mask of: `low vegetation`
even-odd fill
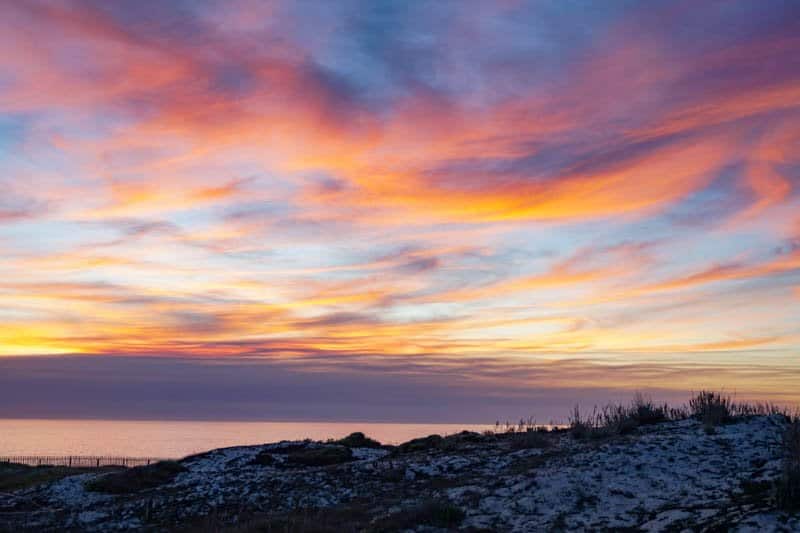
[[[668,420],[675,411],[670,409],[666,404],[657,405],[650,399],[638,393],[630,404],[609,404],[599,409],[595,407],[592,413],[586,416],[581,413],[579,407],[575,407],[569,421],[569,426],[576,439],[601,438],[616,435],[624,435],[632,432],[639,427],[660,423]]]
[[[112,494],[128,494],[154,488],[169,483],[180,473],[186,471],[185,467],[176,461],[161,461],[150,465],[131,468],[103,475],[93,479],[86,483],[86,489],[90,491]]]
[[[367,507],[356,503],[332,507],[297,509],[290,512],[267,517],[242,520],[239,525],[226,528],[219,528],[215,523],[214,517],[208,517],[208,524],[192,524],[184,531],[188,532],[241,533],[353,533],[367,531],[371,518]]]
[[[784,457],[784,461],[782,474],[777,486],[776,500],[779,508],[788,511],[800,511],[800,417],[795,417],[790,423],[785,432],[783,440]]]
[[[465,512],[457,506],[446,500],[432,500],[417,506],[403,509],[384,518],[379,520],[372,526],[371,531],[380,532],[389,532],[410,530],[420,526],[428,526],[438,528],[455,528],[465,519]]]
[[[784,454],[782,475],[776,482],[764,481],[744,481],[742,487],[743,497],[754,501],[771,502],[780,510],[791,512],[800,512],[800,415],[792,416],[787,409],[768,403],[738,402],[723,393],[708,391],[701,391],[692,397],[686,405],[675,408],[665,405],[658,405],[638,394],[629,405],[611,404],[599,409],[595,407],[590,415],[583,415],[576,405],[569,420],[569,431],[575,439],[599,439],[629,433],[641,426],[673,420],[683,420],[691,418],[702,422],[705,433],[714,434],[719,426],[734,423],[750,416],[780,416],[789,421],[781,443]]]
[[[381,448],[383,445],[379,442],[366,436],[363,432],[355,432],[348,435],[348,436],[338,440],[331,441],[331,443],[336,444],[350,448]]]
[[[470,431],[461,431],[463,432],[444,436],[436,435],[436,434],[410,440],[397,446],[390,447],[395,455],[399,455],[438,450],[444,452],[451,452],[485,442],[490,439],[495,437],[495,433],[489,432],[483,434]]]
[[[255,465],[266,466],[271,466],[275,465],[276,461],[273,456],[269,450],[265,450],[258,453],[250,463]]]
[[[701,391],[692,397],[685,406],[674,407],[664,404],[656,404],[650,399],[640,394],[636,395],[630,404],[609,404],[601,408],[595,407],[590,414],[584,415],[576,405],[569,419],[569,428],[576,439],[595,439],[631,433],[641,426],[655,424],[671,420],[683,420],[691,417],[702,422],[706,432],[710,434],[716,432],[715,428],[723,424],[734,422],[742,417],[761,415],[779,415],[788,416],[787,411],[779,406],[767,403],[736,402],[733,398],[722,393],[709,391]]]
[[[275,447],[259,452],[249,463],[263,466],[292,467],[327,466],[345,463],[355,459],[351,448],[370,448],[383,447],[380,443],[367,437],[362,433],[358,432],[338,440],[329,440],[322,447],[311,446],[311,441],[304,441],[300,443],[287,443],[283,446]],[[274,458],[276,454],[286,456],[285,461]]]
[[[77,468],[57,466],[31,466],[20,464],[4,462],[0,462],[0,492],[8,492],[31,487],[41,484],[53,482],[69,476],[91,472],[98,472],[98,468]],[[107,470],[117,470],[116,468],[110,467],[101,467],[100,471]]]
[[[0,510],[24,519],[23,513],[55,498],[65,498],[77,518],[86,510],[111,509],[121,521],[132,508],[152,530],[291,533],[426,531],[484,527],[502,530],[515,524],[537,530],[591,529],[600,508],[617,509],[594,530],[605,530],[624,521],[641,525],[667,511],[680,510],[684,517],[670,518],[669,530],[677,530],[699,521],[700,530],[721,531],[751,515],[796,530],[800,527],[800,420],[772,405],[739,402],[721,393],[702,391],[676,409],[638,394],[627,404],[610,404],[585,415],[576,407],[568,427],[538,426],[532,419],[496,426],[496,430],[421,437],[396,446],[383,445],[359,432],[328,442],[296,441],[215,451],[181,461],[95,474],[90,481],[75,480],[93,491],[122,495],[116,498],[86,498],[69,483],[55,490],[43,486],[23,493],[1,494],[29,482],[33,476],[61,476],[60,469],[0,464]],[[715,512],[708,514],[697,505],[698,497]],[[517,506],[523,498],[536,505]],[[177,484],[174,477],[188,468]]]
[[[706,433],[713,433],[716,427],[722,424],[730,421],[733,415],[734,404],[731,398],[715,392],[707,391],[702,391],[689,400],[689,409],[691,416],[703,422]]]
[[[290,512],[267,517],[242,520],[239,525],[225,528],[218,527],[215,523],[214,517],[209,517],[203,522],[192,524],[184,531],[226,533],[390,533],[413,530],[420,527],[435,528],[450,530],[456,528],[465,518],[465,512],[455,504],[443,499],[433,499],[422,504],[403,508],[376,519],[371,508],[364,502],[355,501],[348,504],[330,507],[297,509]]]
[[[326,466],[345,463],[353,460],[353,454],[350,448],[342,446],[326,446],[318,448],[309,448],[298,450],[288,454],[287,461],[288,465],[301,466]]]
[[[552,437],[547,431],[529,430],[528,431],[515,433],[511,436],[512,448],[517,450],[526,449],[546,449],[554,446],[554,442]]]
[[[439,435],[429,435],[431,436],[413,439],[407,442],[400,444],[396,449],[396,453],[411,453],[439,448],[443,445],[445,438]]]

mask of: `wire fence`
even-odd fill
[[[56,466],[82,468],[95,468],[111,466],[131,467],[148,465],[163,460],[159,458],[145,457],[125,457],[103,456],[0,456],[0,462],[5,462],[21,464],[32,466]]]

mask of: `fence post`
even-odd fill
[[[160,460],[159,458],[145,457],[121,457],[99,456],[59,456],[31,455],[23,456],[0,456],[0,462],[8,462],[24,464],[32,466],[42,466],[46,465],[55,466],[67,466],[73,468],[91,468],[93,465],[98,468],[109,465],[132,467],[155,464]]]

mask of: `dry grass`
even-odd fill
[[[692,417],[703,422],[706,432],[713,433],[716,427],[723,424],[734,422],[742,417],[755,416],[767,416],[776,415],[789,416],[789,411],[785,408],[771,403],[737,402],[732,397],[719,392],[707,391],[701,391],[689,400],[688,406],[675,411],[683,414],[684,418]]]
[[[731,420],[734,410],[734,404],[731,398],[715,392],[709,391],[702,391],[689,400],[689,410],[692,417],[702,421],[705,429],[707,433],[713,433],[716,427]]]
[[[719,425],[734,422],[742,417],[779,415],[788,416],[788,412],[785,408],[769,403],[736,402],[733,398],[722,393],[710,391],[701,391],[692,397],[687,404],[673,408],[666,404],[658,404],[638,393],[630,404],[609,404],[601,408],[595,407],[590,414],[584,415],[576,405],[569,419],[569,427],[574,437],[579,439],[592,438],[601,438],[629,433],[640,427],[672,420],[681,420],[692,418],[702,421],[707,433],[714,433]]]
[[[569,426],[574,437],[579,439],[592,438],[602,438],[615,435],[623,435],[635,431],[638,427],[660,423],[670,419],[670,408],[666,405],[657,405],[650,399],[638,393],[629,404],[609,404],[601,408],[595,407],[590,415],[583,415],[577,405],[574,409],[569,420]]]

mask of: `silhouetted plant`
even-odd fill
[[[629,415],[640,425],[648,425],[660,423],[668,420],[669,407],[665,404],[661,405],[656,405],[651,399],[644,396],[640,393],[636,393],[631,406]]]
[[[590,419],[584,416],[580,411],[580,408],[577,404],[573,409],[572,413],[569,418],[569,427],[572,431],[572,435],[577,439],[583,439],[588,437],[594,428]]]
[[[659,406],[649,399],[638,393],[629,405],[611,403],[599,409],[595,407],[590,415],[586,416],[582,415],[578,407],[574,408],[569,420],[569,426],[574,437],[579,439],[588,438],[601,438],[616,435],[623,435],[635,431],[639,426],[656,424],[669,420],[669,408],[666,404]]]
[[[399,445],[396,449],[396,453],[408,453],[431,450],[440,448],[444,442],[444,438],[439,435],[429,435],[431,436],[413,439]]]
[[[355,432],[341,439],[333,441],[331,442],[350,448],[382,448],[382,443],[368,437],[363,432]]]
[[[689,408],[692,416],[698,420],[702,421],[707,432],[713,432],[715,427],[726,422],[730,421],[733,414],[733,403],[730,397],[711,391],[702,391],[689,400]]]
[[[575,406],[569,420],[569,427],[574,438],[579,439],[585,439],[589,438],[594,439],[603,438],[612,435],[616,430],[616,418],[619,412],[619,407],[615,405],[609,404],[601,410],[595,406],[590,415],[583,415],[580,411],[579,406]]]

